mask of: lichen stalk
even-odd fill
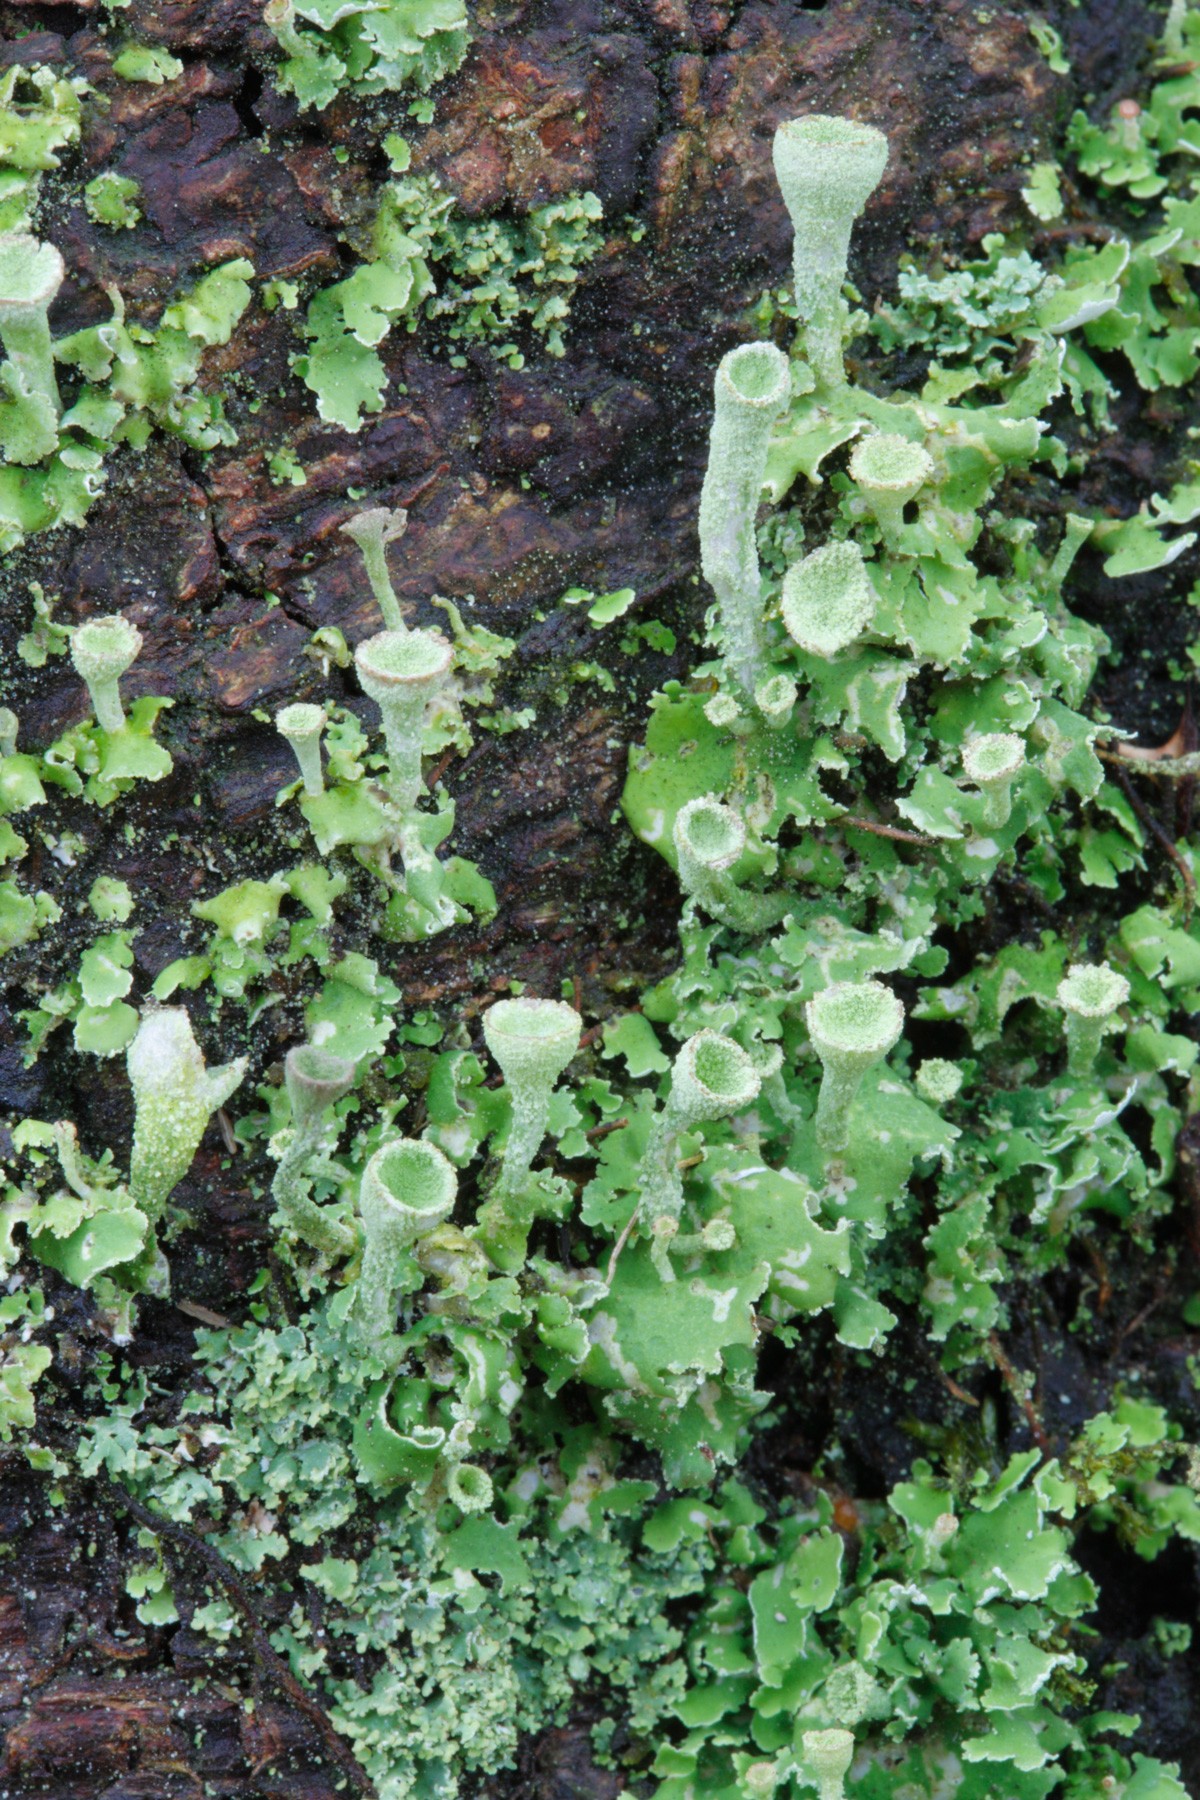
[[[788,359],[769,342],[742,345],[722,358],[714,382],[714,412],[708,464],[701,494],[699,521],[702,570],[716,597],[727,663],[731,678],[750,703],[765,672],[760,571],[755,529],[772,429],[791,391]]]

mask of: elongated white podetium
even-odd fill
[[[503,1073],[513,1111],[496,1195],[500,1200],[519,1191],[524,1184],[545,1135],[552,1093],[558,1080],[578,1050],[583,1021],[576,1010],[564,1002],[533,998],[500,1000],[484,1015],[483,1030],[488,1049]]]
[[[325,708],[315,704],[299,702],[280,709],[275,715],[276,729],[290,746],[297,759],[305,794],[311,797],[320,795],[324,788],[321,755],[321,742],[326,722]]]
[[[792,391],[788,358],[771,343],[745,344],[728,353],[719,364],[714,383],[714,413],[708,461],[698,512],[702,570],[716,597],[722,637],[730,679],[750,702],[764,674],[763,609],[755,526],[772,429]]]
[[[363,1256],[355,1300],[355,1315],[365,1339],[373,1348],[382,1349],[394,1328],[397,1296],[418,1286],[423,1276],[410,1252],[417,1241],[451,1216],[457,1196],[457,1173],[442,1152],[424,1140],[399,1138],[383,1146],[370,1158],[362,1174],[359,1202],[364,1238]]]
[[[355,515],[340,528],[357,544],[363,556],[369,582],[387,630],[403,634],[408,630],[392,583],[387,561],[387,546],[401,538],[407,529],[407,513],[405,509],[378,507],[365,510]]]
[[[806,354],[819,383],[832,388],[844,383],[843,343],[847,311],[842,297],[852,228],[883,175],[888,159],[887,138],[874,127],[834,116],[812,115],[782,124],[774,137],[773,154],[775,173],[793,225],[795,298]]]
[[[355,662],[362,688],[380,707],[390,772],[389,791],[403,814],[412,811],[421,792],[421,768],[424,722],[428,705],[448,677],[453,659],[453,646],[438,632],[423,629],[399,632],[390,629],[367,640],[355,651]]]

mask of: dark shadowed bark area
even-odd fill
[[[892,161],[857,238],[852,272],[867,305],[891,288],[904,249],[963,248],[1020,221],[1019,188],[1084,93],[1103,107],[1133,84],[1158,16],[1146,0],[1049,0],[1039,10],[1063,31],[1074,74],[1055,76],[1029,33],[1026,7],[969,0],[478,0],[475,43],[417,150],[474,215],[592,188],[604,203],[606,247],[583,274],[562,361],[531,348],[519,373],[477,348],[455,369],[431,333],[394,331],[381,349],[391,378],[385,408],[355,436],[323,424],[291,367],[298,314],[251,305],[227,347],[208,353],[205,381],[223,391],[238,445],[201,457],[158,435],[140,455],[121,449],[86,527],[34,537],[3,573],[4,658],[24,742],[39,745],[82,716],[87,698],[64,658],[35,673],[10,658],[29,617],[28,582],[59,596],[63,624],[122,608],[146,635],[128,690],[174,698],[164,725],[176,773],[110,813],[60,811],[87,849],[54,887],[65,914],[57,936],[14,954],[0,1025],[0,1099],[12,1116],[71,1117],[99,1143],[127,1146],[132,1112],[121,1059],[98,1066],[60,1042],[27,1070],[16,1011],[71,962],[73,916],[100,872],[124,877],[150,920],[134,946],[142,983],[200,942],[189,905],[227,883],[274,868],[277,788],[291,777],[290,753],[263,717],[291,698],[336,697],[369,716],[350,671],[325,675],[302,652],[315,626],[338,625],[352,644],[378,625],[357,552],[338,529],[361,505],[407,506],[411,525],[391,562],[411,618],[438,624],[430,597],[473,595],[475,619],[518,640],[502,697],[538,710],[530,730],[489,737],[443,770],[459,812],[454,848],[479,862],[500,899],[495,923],[386,955],[407,1003],[464,1008],[495,979],[518,977],[543,994],[573,976],[596,1011],[671,960],[678,896],[666,867],[635,841],[617,811],[626,762],[654,687],[689,668],[703,611],[695,527],[715,362],[750,326],[748,305],[789,273],[790,234],[769,164],[773,128],[801,111],[850,112],[888,132]],[[0,61],[51,62],[91,82],[81,153],[88,173],[111,166],[139,181],[144,219],[134,231],[103,231],[65,197],[52,233],[70,272],[54,318],[61,333],[108,316],[103,284],[119,286],[131,318],[153,324],[170,296],[219,261],[248,256],[259,279],[334,281],[355,259],[338,233],[366,216],[383,171],[377,103],[302,115],[271,87],[276,48],[255,0],[131,0],[120,27],[177,55],[185,72],[161,88],[117,80],[99,5],[0,5]],[[108,1492],[52,1491],[7,1453],[0,1477],[0,1730],[7,1731],[0,1794],[86,1800],[189,1796],[331,1800],[348,1778],[320,1724],[262,1655],[211,1663],[198,1633],[141,1626],[122,1585],[137,1526]],[[133,1359],[184,1379],[196,1305],[232,1315],[268,1250],[263,1204],[226,1168],[215,1128],[179,1197],[202,1222],[173,1252],[177,1304],[145,1303]],[[1194,1759],[1198,1680],[1183,1657],[1171,1664],[1178,1692],[1141,1692],[1133,1643],[1156,1608],[1142,1567],[1105,1576],[1115,1660],[1128,1664],[1108,1702],[1147,1716],[1147,1749]],[[616,691],[561,675],[600,650],[584,612],[557,604],[569,585],[637,590],[636,616],[664,618],[679,634],[675,657],[602,648]],[[908,1450],[897,1421],[913,1410],[903,1350],[860,1413],[852,1447],[866,1492],[882,1492]],[[501,1792],[611,1800],[621,1782],[591,1766],[584,1727],[547,1734]],[[1088,1415],[1091,1376],[1070,1340],[1044,1342],[1017,1346],[1067,1427]],[[1112,1354],[1157,1356],[1157,1385],[1187,1408],[1185,1345],[1151,1348],[1120,1334],[1154,1296],[1155,1270],[1134,1267]],[[52,1379],[66,1395],[95,1349],[86,1296],[56,1288],[62,1339]],[[1127,434],[1095,462],[1120,506],[1155,460]],[[1180,694],[1143,687],[1128,696],[1122,723],[1163,737]],[[806,1466],[814,1447],[801,1424],[770,1439],[771,1479]],[[260,1023],[265,1067],[294,1039],[297,1011],[289,994]],[[207,1572],[189,1545],[166,1545],[182,1600],[202,1591]],[[266,456],[290,445],[307,483],[274,486]],[[1125,624],[1099,584],[1094,603],[1110,631]],[[359,948],[352,919],[338,926],[342,948]],[[936,1384],[932,1360],[917,1346],[912,1361]]]

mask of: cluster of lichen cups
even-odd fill
[[[372,508],[356,515],[342,528],[362,552],[371,589],[386,628],[359,644],[353,658],[361,689],[378,706],[385,743],[387,774],[374,790],[375,808],[368,816],[378,822],[354,845],[355,854],[390,889],[399,889],[429,906],[435,930],[454,922],[455,909],[440,902],[436,860],[421,837],[419,804],[423,791],[422,766],[425,728],[430,706],[449,684],[454,664],[454,647],[440,632],[406,625],[387,565],[387,545],[400,540],[408,520],[403,509]],[[321,746],[327,721],[326,708],[310,702],[296,702],[276,713],[275,727],[295,754],[305,801],[320,801],[325,789]],[[390,863],[398,855],[404,870],[402,882],[397,880]]]

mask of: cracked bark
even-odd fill
[[[615,817],[626,758],[654,686],[687,668],[704,608],[694,528],[715,362],[748,328],[746,305],[788,275],[790,242],[768,157],[775,124],[801,111],[850,111],[889,132],[892,162],[856,240],[853,274],[868,304],[890,287],[905,244],[962,249],[1022,219],[1018,190],[1079,94],[1091,89],[1101,105],[1124,90],[1156,24],[1149,0],[1050,0],[1041,10],[1067,37],[1075,77],[1052,75],[1029,34],[1025,8],[989,0],[509,0],[479,0],[477,41],[417,152],[474,214],[528,206],[589,186],[604,200],[607,245],[580,285],[563,362],[535,354],[515,373],[480,350],[452,369],[429,332],[393,333],[383,352],[391,380],[385,409],[353,437],[323,424],[288,364],[296,315],[252,306],[227,347],[207,355],[208,380],[227,393],[239,444],[203,459],[160,437],[140,456],[120,451],[86,529],[37,537],[2,572],[9,650],[28,618],[28,581],[58,595],[64,623],[121,607],[147,638],[126,691],[172,695],[165,733],[177,763],[172,780],[100,817],[56,802],[54,824],[86,840],[74,867],[42,866],[65,913],[57,938],[10,957],[0,1028],[0,1098],[14,1113],[75,1117],[92,1143],[126,1147],[131,1113],[120,1068],[83,1063],[61,1047],[26,1071],[15,1012],[76,961],[74,910],[101,871],[126,878],[140,899],[139,982],[197,943],[187,910],[194,899],[276,864],[275,790],[291,776],[290,754],[257,712],[329,693],[370,714],[348,675],[324,681],[302,651],[313,626],[338,624],[352,644],[377,624],[357,553],[338,528],[360,504],[408,505],[411,528],[391,561],[410,618],[437,624],[432,595],[474,596],[474,617],[520,641],[503,697],[539,706],[532,730],[480,742],[445,772],[459,809],[454,848],[480,862],[501,901],[495,925],[383,956],[407,1001],[464,1007],[489,981],[514,975],[542,993],[575,975],[595,1008],[671,957],[676,899],[670,878]],[[99,230],[51,175],[45,226],[72,271],[54,318],[62,333],[105,315],[104,282],[118,284],[133,319],[152,324],[171,295],[214,263],[245,254],[261,278],[325,282],[346,271],[380,171],[383,103],[300,117],[270,86],[273,45],[254,0],[132,0],[120,28],[177,54],[185,72],[163,88],[117,81],[98,0],[0,7],[1,61],[48,61],[87,75],[94,89],[79,161],[85,179],[107,166],[140,181],[145,221],[131,233]],[[132,1535],[99,1504],[49,1509],[44,1487],[7,1457],[0,1519],[20,1578],[0,1600],[0,1706],[6,1791],[71,1800],[199,1793],[323,1800],[339,1779],[309,1721],[274,1692],[244,1712],[257,1680],[249,1663],[211,1663],[202,1637],[139,1626],[121,1587]],[[197,1304],[231,1310],[265,1253],[262,1211],[210,1137],[180,1198],[202,1218],[208,1260],[185,1238],[177,1253],[179,1291]],[[573,584],[637,590],[636,618],[661,617],[680,631],[677,654],[624,656],[558,599]],[[43,742],[83,715],[83,691],[62,661],[35,673],[10,660],[6,698],[21,714],[23,744]],[[532,1746],[513,1782],[528,1795],[612,1794],[575,1730]],[[172,1307],[147,1305],[137,1353],[163,1380],[186,1371],[192,1325]],[[94,1353],[84,1298],[59,1291],[62,1339],[52,1383],[70,1400],[73,1358]],[[615,693],[576,683],[558,703],[555,671],[595,655],[615,673]],[[295,1038],[297,1009],[288,995],[259,1024],[266,1064]],[[272,486],[266,456],[286,444],[306,471],[305,487]],[[864,1460],[881,1462],[864,1422]]]

